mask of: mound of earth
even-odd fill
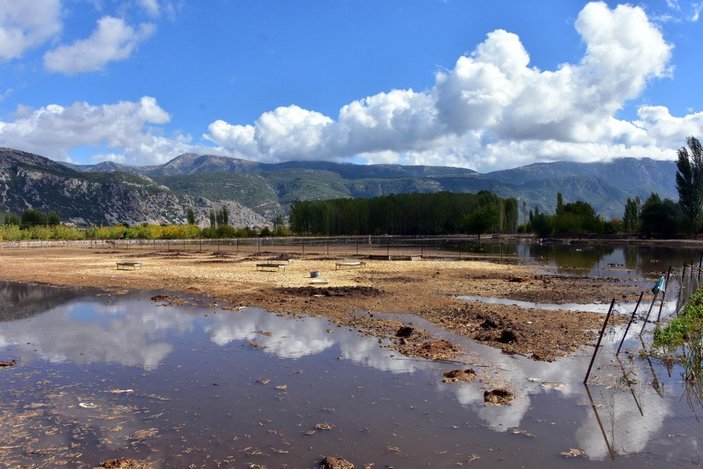
[[[471,369],[464,370],[452,370],[447,372],[443,374],[443,383],[460,382],[467,382],[475,380],[477,376],[475,370]]]
[[[125,458],[117,458],[108,460],[102,463],[97,469],[101,468],[112,469],[151,469],[153,466],[149,463],[141,461]]]
[[[405,342],[396,348],[404,355],[422,358],[430,360],[447,360],[455,357],[460,351],[456,346],[446,340],[440,339],[430,340],[420,343]]]
[[[355,466],[350,462],[345,459],[340,457],[335,457],[329,456],[322,459],[320,463],[320,469],[354,469]]]
[[[506,405],[510,403],[515,397],[513,393],[509,390],[500,388],[497,388],[492,390],[484,392],[484,402],[491,404],[498,405]]]
[[[318,288],[314,287],[278,288],[277,291],[281,293],[296,296],[309,297],[319,295],[330,297],[345,297],[349,298],[372,297],[382,296],[383,292],[375,287],[365,286],[343,286],[339,287],[330,287]]]

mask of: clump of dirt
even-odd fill
[[[322,459],[320,463],[320,469],[354,469],[355,466],[352,463],[341,457],[327,456]]]
[[[100,465],[99,468],[116,469],[152,469],[153,467],[150,463],[126,458],[117,458],[113,459],[107,460]]]
[[[177,296],[165,295],[160,294],[151,297],[151,300],[155,302],[159,302],[167,306],[176,306],[186,304],[186,302],[183,298],[175,297]]]
[[[16,361],[14,360],[10,360],[8,361],[0,361],[0,368],[11,367],[16,366]]]
[[[495,405],[507,405],[515,398],[514,394],[510,391],[506,389],[501,388],[497,388],[492,390],[484,392],[484,402]]]
[[[444,360],[453,358],[459,353],[459,349],[454,345],[446,340],[439,339],[425,341],[419,344],[407,342],[398,346],[397,349],[403,354],[409,356],[418,357],[430,360]]]
[[[277,289],[278,292],[290,295],[306,297],[320,295],[328,297],[345,297],[350,298],[375,297],[383,295],[384,292],[374,287],[366,286],[343,286],[339,287],[326,287],[322,288],[310,287],[286,287]]]
[[[403,338],[409,338],[413,333],[415,329],[413,327],[409,326],[401,326],[396,333],[396,337]]]
[[[464,382],[469,382],[475,380],[477,376],[475,370],[471,369],[464,370],[452,370],[447,372],[443,374],[443,383]]]

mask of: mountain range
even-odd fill
[[[438,166],[372,165],[310,161],[292,161],[280,163],[263,163],[228,157],[185,153],[162,165],[134,166],[105,162],[93,165],[75,165],[56,162],[44,157],[8,148],[0,148],[0,210],[18,212],[28,208],[57,211],[62,218],[80,225],[118,223],[184,223],[186,209],[192,206],[201,225],[206,224],[210,210],[227,206],[234,226],[266,226],[279,214],[285,214],[290,204],[297,200],[370,197],[399,193],[448,191],[465,192],[491,191],[501,196],[518,198],[521,210],[537,207],[544,212],[554,211],[557,192],[561,192],[565,202],[580,200],[588,202],[606,218],[621,218],[626,198],[638,196],[644,200],[652,191],[664,198],[678,199],[675,184],[676,162],[648,159],[622,158],[603,163],[550,162],[482,174],[469,169]]]

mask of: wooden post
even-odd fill
[[[621,348],[627,336],[630,327],[634,319],[644,293],[644,291],[642,291],[639,296],[636,306],[632,314],[625,331],[616,353],[616,357],[620,352]]]
[[[595,359],[597,354],[607,325],[613,309],[615,303],[615,299],[613,298],[610,305],[609,309],[602,327],[595,349],[588,368],[587,373],[584,379],[583,383],[586,384],[590,375]]]

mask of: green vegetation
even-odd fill
[[[541,237],[586,234],[608,234],[616,232],[613,222],[606,222],[595,210],[589,203],[578,201],[565,204],[561,193],[557,193],[556,213],[552,215],[547,215],[539,212],[537,208],[529,212],[528,222],[521,231],[538,233]]]
[[[504,199],[486,191],[476,194],[439,192],[431,194],[402,194],[366,199],[337,199],[318,201],[298,201],[291,206],[289,222],[292,231],[301,234],[332,235],[374,235],[378,234],[401,235],[434,235],[464,233],[484,234],[483,233],[515,232],[517,228],[517,201],[513,199]]]
[[[676,180],[676,184],[679,196],[679,204],[684,215],[687,228],[691,234],[696,234],[700,225],[701,211],[701,205],[703,202],[703,148],[700,142],[693,136],[687,138],[687,147],[683,147],[678,150],[678,155]]]
[[[684,369],[684,379],[697,385],[695,392],[699,399],[703,398],[703,289],[699,289],[691,297],[682,314],[674,319],[664,328],[657,327],[654,332],[654,347],[669,353],[679,353]]]
[[[697,290],[691,297],[688,303],[684,308],[683,313],[674,319],[664,328],[657,327],[654,332],[654,347],[671,351],[676,349],[687,343],[690,345],[691,340],[697,340],[699,347],[703,345],[701,334],[703,331],[703,290]]]
[[[250,228],[235,228],[229,225],[229,213],[226,206],[219,210],[210,212],[212,227],[201,229],[195,225],[195,215],[192,209],[187,209],[187,218],[194,223],[183,225],[154,225],[144,224],[135,226],[119,225],[81,229],[70,226],[61,225],[58,215],[53,212],[45,213],[34,209],[26,210],[20,215],[9,213],[0,213],[0,241],[57,240],[74,240],[91,239],[95,240],[122,239],[176,239],[254,237],[263,236],[286,236],[289,232],[278,217],[278,224],[272,232],[268,227],[261,230]]]

